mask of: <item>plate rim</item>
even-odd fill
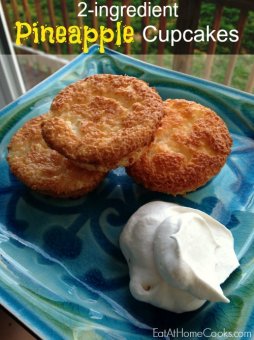
[[[123,54],[105,47],[105,54],[116,56],[123,60],[127,63],[132,64],[132,62],[139,66],[146,69],[149,67],[149,71],[156,71],[160,70],[160,73],[166,76],[169,75],[174,75],[177,80],[182,80],[194,82],[196,84],[209,87],[220,89],[227,94],[236,94],[242,98],[246,98],[249,100],[254,100],[254,95],[217,83],[181,73],[176,71],[166,69],[162,67],[154,65],[148,63]],[[18,311],[22,305],[23,308],[25,305],[18,301],[17,297],[10,294],[2,287],[0,287],[0,292],[2,289],[7,297],[5,301],[1,296],[0,300],[2,305],[22,323],[32,331],[42,337],[50,337],[54,332],[54,339],[62,339],[62,337],[56,333],[56,328],[50,328],[51,325],[39,319],[37,315],[33,313],[36,323],[31,323],[31,316],[27,315],[24,318]],[[84,53],[81,54],[40,83],[9,104],[0,111],[0,117],[2,117],[10,112],[15,106],[20,99],[32,95],[38,91],[41,90],[53,79],[60,76],[75,67],[76,64],[80,61],[84,61],[89,57],[97,53],[99,45],[96,44],[91,46],[88,53],[84,54]],[[30,310],[28,310],[28,314],[32,314]],[[10,302],[11,298],[15,302]],[[44,326],[39,328],[39,324]]]
[[[166,75],[170,74],[175,76],[179,80],[189,80],[199,85],[201,84],[206,86],[215,88],[219,90],[223,90],[223,92],[242,96],[249,100],[254,100],[254,94],[249,93],[226,85],[217,83],[210,80],[203,79],[195,76],[183,73],[163,67],[151,64],[145,61],[139,60],[131,56],[123,54],[117,51],[111,49],[105,46],[105,52],[100,55],[107,54],[117,56],[121,59],[128,62],[130,60],[137,64],[154,71],[158,70]],[[33,87],[13,101],[0,110],[0,117],[8,113],[16,104],[19,100],[29,95],[30,96],[34,92],[42,89],[54,78],[64,73],[69,69],[73,68],[73,66],[81,60],[85,60],[90,56],[98,52],[99,48],[99,44],[95,44],[90,47],[88,52],[79,54],[75,58],[48,77],[38,84]]]

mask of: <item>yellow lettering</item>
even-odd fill
[[[18,21],[15,24],[17,29],[16,42],[17,45],[22,45],[22,44],[21,40],[24,39],[28,38],[31,35],[32,31],[31,25],[25,22],[21,23],[22,22]],[[27,31],[23,32],[23,28],[27,29],[25,30]]]
[[[104,26],[100,26],[100,44],[99,42],[100,47],[99,49],[100,53],[104,53],[105,52],[104,45],[106,43],[112,42],[114,38],[114,32],[113,30],[109,28],[105,28]],[[108,37],[105,36],[108,35]]]
[[[116,25],[116,31],[117,35],[115,45],[120,46],[121,46],[121,40],[122,42],[121,35],[121,24],[122,24],[121,22],[117,22]]]
[[[34,36],[34,43],[38,44],[39,42],[39,34],[37,24],[39,23],[33,23],[33,27],[32,32]]]
[[[56,43],[55,42],[54,37],[54,31],[53,27],[49,27],[41,26],[41,42],[45,42],[46,40],[46,33],[50,34],[49,35],[48,41],[52,44]]]
[[[68,28],[69,36],[69,43],[72,44],[80,44],[82,43],[81,38],[81,32],[79,27],[77,26],[71,26]]]
[[[38,27],[38,22],[30,25],[29,23],[17,21],[15,24],[17,32],[16,37],[16,45],[22,45],[22,41],[30,36],[33,40],[34,43],[45,42],[47,41],[52,44],[57,43],[61,44],[67,42],[71,44],[77,44],[82,45],[83,52],[87,54],[89,44],[94,43],[99,40],[99,53],[105,53],[105,44],[115,41],[115,45],[121,46],[122,42],[127,43],[132,43],[134,40],[134,29],[130,26],[126,26],[122,29],[122,22],[118,21],[116,24],[116,29],[114,30],[101,25],[98,32],[95,28],[90,28],[87,26],[80,27],[74,25],[67,28],[64,26],[57,26],[56,28],[49,26],[45,26],[43,25]]]
[[[66,41],[66,28],[63,26],[60,26],[56,27],[56,38],[55,36],[56,42],[61,43],[67,42]]]
[[[83,44],[83,52],[86,53],[88,52],[88,42],[92,43],[97,41],[98,39],[98,33],[95,28],[91,28],[90,30],[88,26],[84,26]],[[89,35],[92,34],[92,36]]]
[[[123,30],[123,39],[125,43],[130,43],[134,41],[134,29],[130,26],[125,26]]]

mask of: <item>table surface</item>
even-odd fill
[[[13,318],[3,309],[1,307],[0,312],[0,322],[1,336],[1,340],[32,340],[37,339],[33,336],[23,327]]]
[[[205,105],[206,101],[210,102],[209,96],[211,95],[209,91],[205,91],[206,87],[213,87],[213,93],[219,93],[220,95],[219,100],[217,100],[212,101],[213,105],[218,106],[218,109],[222,110],[220,105],[224,105],[228,104],[225,107],[226,112],[230,111],[235,112],[238,118],[238,111],[244,113],[246,119],[248,118],[249,110],[251,106],[250,104],[247,108],[247,103],[249,103],[249,98],[248,96],[243,94],[244,93],[236,93],[232,90],[230,90],[227,88],[221,88],[217,85],[213,84],[207,84],[200,81],[196,79],[191,79],[192,88],[194,87],[195,91],[189,92],[191,91],[188,92],[189,87],[189,82],[183,81],[183,84],[188,84],[184,86],[181,84],[182,85],[180,89],[182,91],[185,91],[184,94],[181,92],[179,93],[182,95],[190,96],[192,98],[194,94],[196,99],[197,96],[198,98],[199,93],[204,93],[204,96],[202,96],[202,101],[203,99]],[[166,85],[163,83],[164,78],[162,74],[161,82],[159,85],[161,84],[161,93],[166,97],[168,89],[170,88],[171,92],[171,94],[178,95],[178,93],[176,93],[177,89],[174,85],[179,79],[177,78],[182,78],[184,77],[179,74],[174,74],[174,79],[170,78]],[[114,63],[108,63],[108,59],[104,58],[103,61],[103,65],[99,64],[98,64],[101,68],[102,66],[107,69]],[[241,129],[242,124],[238,124],[236,125],[231,119],[231,123],[233,131],[239,131],[236,129]],[[240,224],[240,221],[244,222],[243,217],[240,213],[233,220],[233,222],[238,224],[238,220]],[[244,181],[240,182],[241,186],[246,191],[248,187],[247,186],[248,182]],[[213,206],[213,201],[211,206],[211,202],[212,201],[205,201],[205,205],[206,204],[205,208],[210,209],[210,207]],[[240,241],[245,239],[245,233],[238,243],[239,250],[241,250],[241,243]],[[129,68],[130,72],[133,70],[136,70],[135,65],[131,68],[131,64],[130,66],[126,61],[126,63]],[[7,336],[6,338],[4,334],[2,334],[1,339],[11,339],[11,336]],[[118,63],[116,67],[126,67],[126,65],[122,63]],[[144,73],[145,79],[151,79],[151,75],[150,74],[146,75],[146,73]],[[92,63],[89,64],[87,69],[89,70],[89,67],[94,67],[94,62]],[[22,334],[18,334],[18,339],[26,339],[20,335]],[[248,180],[249,176],[242,176],[244,180]],[[156,73],[155,82],[159,82],[157,74]],[[214,184],[216,188],[220,188],[217,190],[221,190],[220,186]],[[247,157],[247,152],[243,155],[240,153],[243,157]],[[242,165],[246,164],[250,164],[247,162],[241,162]],[[239,98],[244,97],[244,101],[240,101]],[[205,199],[207,197],[207,193],[205,191],[204,195]],[[225,215],[223,215],[221,218],[229,218]],[[225,97],[230,99],[231,100],[227,99],[227,101],[223,101]],[[236,200],[232,200],[235,207],[236,201]],[[86,71],[86,65],[82,63],[82,64]],[[27,307],[28,303],[26,302],[23,306]],[[14,312],[19,310],[16,307],[13,311]],[[220,191],[219,194],[223,196],[223,192]],[[234,163],[230,163],[231,167],[235,164]],[[224,311],[220,314],[226,315]],[[238,204],[245,204],[242,201]],[[98,259],[101,258],[99,252]],[[81,72],[79,67],[77,71]],[[140,202],[136,202],[135,204],[140,204]],[[160,73],[164,72],[161,69]],[[125,70],[119,69],[123,72]],[[215,96],[216,100],[219,98]],[[91,205],[93,205],[93,203],[91,200]],[[59,288],[55,286],[54,284],[54,288]],[[231,182],[228,182],[228,187],[230,183]],[[130,209],[133,209],[132,205]],[[241,212],[243,211],[241,210],[237,209]],[[223,212],[225,211],[223,210],[219,210]],[[235,281],[237,285],[237,280],[235,280]],[[235,148],[238,144],[236,143]],[[199,192],[199,198],[203,195],[200,196]],[[235,225],[231,226],[233,228],[234,226]],[[102,254],[103,254],[104,257],[104,251]],[[244,168],[244,172],[245,174],[245,170]],[[242,184],[244,184],[244,188],[243,186]],[[242,198],[245,198],[246,194],[245,196]],[[199,200],[198,203],[196,204],[199,204]],[[244,291],[243,294],[241,295],[244,295]],[[138,67],[137,70],[139,70]],[[242,120],[239,121],[242,122]],[[213,190],[213,188],[210,189]],[[246,298],[245,295],[244,298]],[[224,308],[226,308],[225,305]],[[37,108],[38,110],[38,105]],[[230,118],[229,116],[228,119]],[[227,191],[226,189],[225,192]],[[97,214],[96,217],[97,219]],[[0,318],[3,319],[5,318]]]

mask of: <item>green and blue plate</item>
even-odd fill
[[[254,138],[254,96],[223,86],[144,63],[110,50],[101,55],[98,51],[98,46],[93,46],[87,54],[82,54],[63,68],[2,110],[0,116],[0,303],[40,337],[47,339],[148,339],[157,334],[164,338],[174,334],[178,339],[185,338],[193,339],[199,337],[207,339],[245,339],[254,333]],[[102,184],[94,191],[85,197],[74,200],[53,199],[29,190],[11,174],[6,160],[7,146],[13,134],[28,120],[47,111],[54,96],[67,85],[84,77],[99,73],[125,74],[145,80],[158,91],[163,98],[183,98],[196,101],[215,110],[225,121],[233,138],[232,152],[221,172],[206,185],[194,192],[181,197],[177,197],[151,192],[138,185],[120,168],[110,172]],[[234,236],[236,253],[241,265],[222,286],[230,304],[208,302],[197,311],[181,314],[175,314],[135,300],[128,290],[129,277],[127,264],[119,248],[119,235],[128,218],[142,205],[153,200],[163,200],[199,209],[211,215],[229,228]]]

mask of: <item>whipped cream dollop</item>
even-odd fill
[[[225,296],[220,286],[239,265],[233,246],[234,241],[231,232],[216,220],[202,211],[165,202],[155,201],[144,205],[133,214],[122,231],[120,238],[120,247],[128,263],[130,274],[130,291],[134,298],[177,313],[195,310],[203,305],[207,300],[215,302],[230,302]]]

